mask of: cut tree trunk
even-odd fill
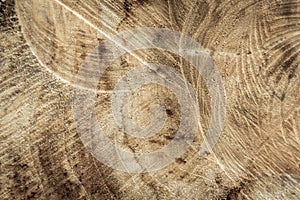
[[[300,195],[300,106],[300,0],[170,0],[166,1],[152,0],[76,0],[1,0],[0,5],[0,48],[1,71],[0,78],[0,199],[298,199]],[[124,54],[109,66],[99,81],[95,103],[97,118],[105,133],[115,144],[129,152],[138,153],[155,151],[167,145],[173,140],[180,125],[181,115],[180,106],[173,91],[156,84],[145,85],[131,100],[131,119],[140,125],[150,123],[150,106],[157,102],[166,109],[167,119],[161,130],[149,139],[136,138],[119,129],[112,114],[111,102],[114,89],[121,77],[144,62],[162,64],[173,67],[195,91],[199,106],[201,127],[189,149],[169,165],[157,171],[141,173],[126,173],[105,165],[91,154],[78,134],[72,106],[77,81],[86,79],[77,75],[89,54],[103,42],[119,32],[144,27],[165,28],[185,34],[197,41],[212,58],[221,77],[226,93],[226,117],[221,136],[211,152],[204,156],[199,156],[198,152],[210,123],[212,103],[205,81],[187,60],[171,52],[157,49],[146,49]]]

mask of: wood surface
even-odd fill
[[[300,57],[300,0],[294,0],[156,0],[76,0],[0,0],[0,49],[1,77],[0,89],[0,199],[299,199],[300,195]],[[105,165],[92,156],[79,138],[72,110],[73,93],[79,68],[90,52],[109,36],[138,27],[168,28],[186,34],[201,44],[212,57],[221,76],[226,92],[226,119],[222,134],[212,153],[204,157],[199,157],[198,153],[204,132],[200,131],[190,149],[173,163],[159,171],[137,174],[127,173],[116,170]],[[125,54],[109,67],[100,81],[99,90],[108,91],[97,96],[97,119],[107,125],[107,134],[111,137],[118,136],[118,146],[133,152],[153,151],[166,145],[178,129],[180,118],[178,103],[172,91],[154,85],[146,86],[134,100],[133,109],[140,123],[149,123],[147,107],[154,101],[164,105],[168,110],[168,120],[158,136],[148,140],[139,140],[117,131],[108,132],[116,129],[111,113],[110,103],[111,93],[119,78],[126,72],[142,63],[130,54]],[[172,66],[181,73],[197,92],[203,127],[207,129],[210,117],[210,99],[204,82],[187,61],[172,53],[153,49],[137,51],[142,60]]]

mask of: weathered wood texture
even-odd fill
[[[1,62],[0,101],[0,199],[298,199],[300,195],[300,109],[300,73],[299,69],[300,53],[300,0],[170,0],[166,1],[152,0],[119,0],[115,1],[83,0],[1,0],[0,5],[1,13],[0,58]],[[191,149],[173,164],[156,172],[137,174],[128,174],[111,169],[95,159],[86,149],[77,135],[72,109],[72,98],[77,72],[86,55],[106,37],[96,32],[100,31],[112,34],[138,27],[165,27],[187,34],[203,45],[212,56],[221,75],[226,91],[226,106],[227,116],[225,125],[221,138],[211,154],[203,159],[196,155],[202,139],[200,131]],[[120,134],[120,145],[134,152],[154,150],[165,145],[177,129],[180,113],[173,93],[158,86],[148,86],[142,92],[142,98],[136,97],[136,112],[154,101],[153,96],[157,95],[157,100],[170,110],[167,124],[158,136],[148,141],[141,141],[118,132],[106,134]],[[201,121],[206,129],[209,121],[210,105],[205,85],[188,63],[172,53],[152,49],[139,52],[141,58],[148,61],[170,65],[181,72],[197,91],[201,112]],[[101,81],[100,88],[110,91],[123,73],[141,63],[130,55],[124,55],[109,68]],[[98,119],[107,124],[112,129],[116,126],[110,114],[110,93],[98,96]],[[147,110],[142,110],[139,115],[142,122],[149,122]]]

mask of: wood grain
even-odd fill
[[[170,0],[166,1],[150,0],[119,0],[115,1],[81,0],[76,1],[66,0],[6,0],[0,2],[1,13],[0,18],[1,27],[0,46],[1,71],[0,92],[1,105],[0,114],[0,199],[297,199],[300,195],[300,126],[300,83],[299,79],[300,43],[300,2],[296,0],[195,0]],[[200,43],[212,56],[221,75],[226,91],[226,108],[227,116],[221,138],[211,154],[201,159],[197,153],[205,132],[200,132],[188,152],[167,167],[155,172],[139,174],[129,174],[109,168],[94,158],[85,148],[78,136],[72,110],[72,99],[78,70],[88,53],[102,41],[119,32],[138,27],[146,27],[167,28],[187,34]],[[142,124],[149,121],[147,108],[154,102],[162,104],[169,110],[167,123],[158,136],[146,141],[134,138],[118,130],[111,113],[110,100],[112,90],[121,76],[129,70],[141,64],[137,59],[127,53],[114,62],[105,73],[99,84],[99,90],[108,91],[98,96],[96,105],[98,121],[107,125],[107,135],[112,138],[117,137],[118,145],[132,152],[153,151],[169,143],[179,126],[180,113],[178,103],[172,92],[164,88],[153,85],[142,88],[141,95],[133,98],[134,112]],[[172,66],[181,73],[197,92],[203,128],[207,129],[210,116],[210,98],[203,80],[187,62],[179,56],[162,50],[148,49],[136,53],[144,61]]]

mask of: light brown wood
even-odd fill
[[[297,199],[300,195],[300,126],[300,94],[299,67],[300,55],[300,2],[296,0],[241,0],[209,1],[173,0],[163,1],[119,0],[115,1],[83,0],[74,1],[64,0],[6,0],[0,2],[1,12],[1,46],[0,57],[1,61],[0,160],[0,199],[7,199],[271,199]],[[84,146],[77,133],[72,107],[73,94],[79,69],[88,54],[104,40],[117,33],[140,27],[168,28],[188,35],[201,44],[212,57],[221,76],[226,92],[226,119],[222,134],[212,153],[202,158],[197,154],[205,132],[200,130],[190,149],[173,163],[158,171],[139,174],[124,173],[108,167],[93,157]],[[129,70],[141,64],[134,56],[127,54],[119,58],[109,67],[100,81],[98,89],[108,91],[97,96],[97,119],[106,126],[105,132],[111,138],[117,137],[117,145],[132,152],[149,152],[167,145],[174,135],[180,123],[180,107],[173,92],[155,84],[142,88],[140,95],[134,96],[132,104],[134,120],[141,124],[149,123],[149,106],[154,102],[162,104],[169,110],[167,122],[158,135],[148,140],[137,139],[119,131],[111,114],[111,92],[119,79]],[[187,61],[172,53],[160,50],[149,49],[136,52],[142,60],[172,66],[193,86],[199,100],[200,120],[205,131],[208,127],[211,107],[209,94],[202,78]]]

